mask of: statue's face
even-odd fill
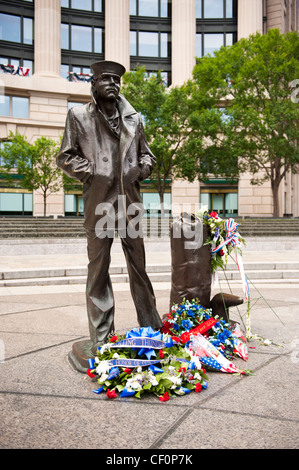
[[[103,73],[97,77],[94,81],[93,87],[95,92],[96,98],[100,100],[115,100],[118,96],[120,89],[120,78],[118,75],[110,73]]]

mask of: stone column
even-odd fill
[[[188,80],[192,78],[192,72],[196,62],[196,0],[172,0],[172,86],[181,85]],[[199,209],[200,183],[197,181],[193,183],[176,179],[172,185],[172,215],[177,216],[181,211],[185,211],[191,213]]]
[[[263,31],[263,0],[238,0],[238,40],[243,37],[244,38],[248,37],[248,36],[257,32],[262,33]]]
[[[44,76],[60,77],[61,59],[61,4],[60,0],[35,0],[34,35],[34,65],[35,75]]]
[[[125,66],[126,70],[130,71],[130,25],[129,4],[129,0],[106,0],[105,7],[105,60],[110,60],[118,62]]]
[[[196,0],[172,0],[172,85],[180,85],[192,77],[192,72],[195,65],[196,47]]]

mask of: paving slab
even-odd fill
[[[162,403],[156,397],[145,396],[140,399],[131,398],[110,400],[105,396],[92,393],[97,384],[87,376],[74,371],[66,358],[74,341],[88,336],[84,291],[64,292],[44,290],[38,293],[33,289],[0,297],[0,339],[4,345],[4,357],[0,365],[0,398],[1,404],[0,449],[94,449],[107,451],[102,455],[114,456],[113,452],[147,451],[153,455],[174,452],[187,452],[200,459],[198,449],[297,449],[299,441],[298,398],[299,338],[298,321],[298,286],[259,286],[251,316],[252,331],[264,338],[270,338],[275,344],[266,347],[261,340],[253,339],[248,342],[249,358],[246,363],[239,358],[234,361],[238,367],[253,370],[255,375],[245,377],[209,371],[208,388],[198,394],[194,393]],[[116,330],[124,330],[136,327],[136,316],[128,287],[115,288],[116,310]],[[167,312],[169,305],[169,286],[154,283],[159,313]],[[235,310],[230,313],[236,319],[246,314],[246,309],[242,311]]]

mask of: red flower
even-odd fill
[[[221,248],[218,252],[218,255],[223,256],[224,254],[223,248],[222,250]]]
[[[90,369],[86,369],[88,370],[86,371],[88,376],[91,378],[94,378],[95,376],[95,374],[91,373],[91,370]]]
[[[161,329],[162,332],[166,334],[170,332],[170,330],[171,324],[167,321],[165,321]]]
[[[163,350],[159,350],[159,356],[162,360],[164,358],[164,354]]]
[[[202,387],[200,383],[197,383],[195,388],[195,392],[198,393],[202,390]]]
[[[178,369],[178,372],[182,372],[185,373],[186,372],[186,368],[182,367]]]
[[[210,215],[212,217],[217,219],[218,217],[218,216],[217,212],[214,211],[210,212],[209,216]]]
[[[127,369],[126,367],[124,371],[126,374],[130,374],[131,373],[131,369],[127,367]]]
[[[161,396],[160,395],[159,400],[163,402],[164,401],[168,401],[170,397],[169,396],[167,392],[166,392]]]
[[[108,389],[106,394],[108,398],[116,398],[117,396],[115,392],[115,390],[112,390]]]
[[[110,338],[110,342],[116,342],[117,340],[117,335],[115,335]]]
[[[206,369],[202,369],[203,374],[207,373],[206,372]]]
[[[175,336],[171,336],[172,340],[178,343],[180,342],[180,338],[179,338]]]

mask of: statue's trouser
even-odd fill
[[[88,247],[88,256],[89,260],[86,290],[86,298],[88,319],[89,323],[90,337],[95,347],[104,343],[110,332],[114,330],[114,299],[111,280],[109,274],[110,259],[111,259],[110,253],[113,239],[107,236],[103,238],[98,238],[93,230],[86,230]],[[155,330],[162,328],[162,321],[156,309],[156,300],[151,283],[146,272],[145,263],[145,255],[143,239],[139,237],[131,238],[127,235],[121,239],[122,246],[126,259],[132,297],[136,308],[138,324],[142,327],[150,326]]]

